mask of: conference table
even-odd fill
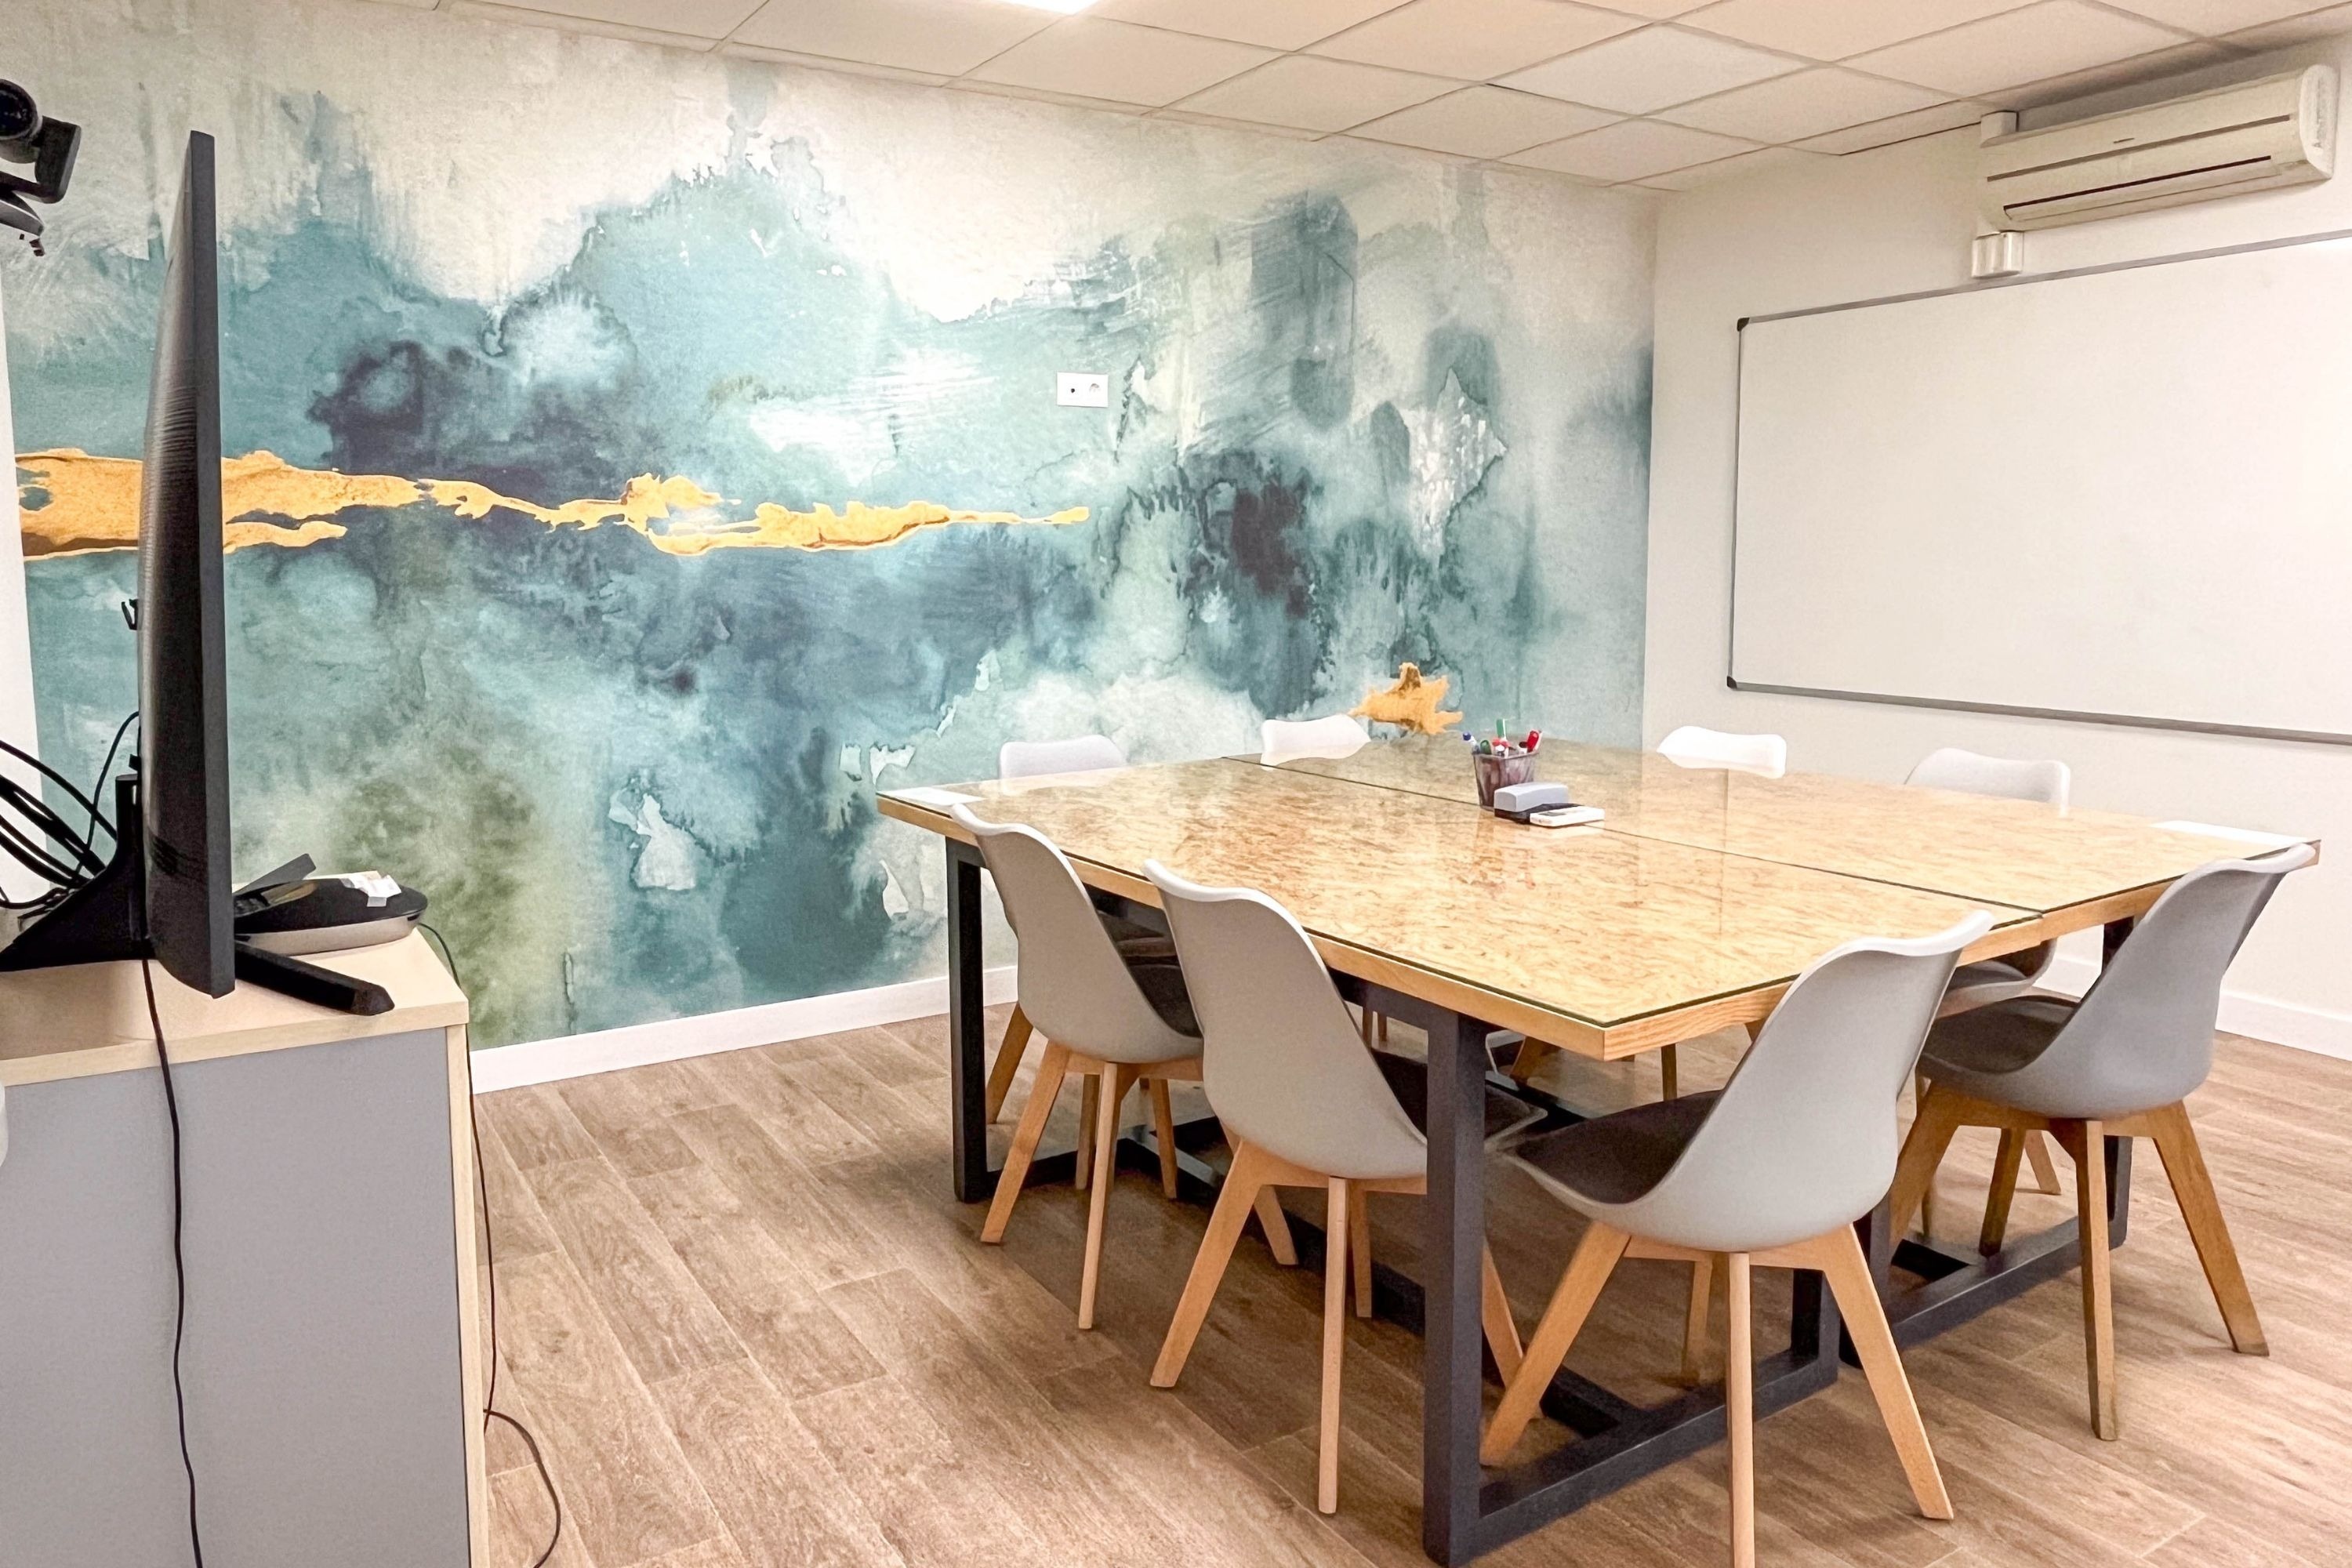
[[[1423,1549],[1438,1563],[1461,1563],[1724,1437],[1722,1393],[1702,1388],[1645,1409],[1563,1369],[1543,1404],[1580,1438],[1512,1468],[1481,1470],[1480,1255],[1485,1212],[1482,1106],[1493,1037],[1513,1033],[1598,1060],[1623,1059],[1732,1026],[1760,1024],[1810,962],[1857,936],[1925,937],[1981,908],[1995,922],[1963,962],[2018,952],[2075,931],[2102,927],[2109,953],[2174,879],[2200,865],[2249,853],[2244,841],[2176,830],[2133,817],[1823,775],[1687,768],[1655,754],[1546,741],[1539,773],[1606,813],[1595,826],[1551,829],[1516,824],[1478,807],[1465,742],[1448,734],[1370,742],[1345,756],[1213,759],[1034,779],[886,790],[878,809],[946,840],[954,1192],[966,1203],[990,1196],[980,855],[947,811],[962,802],[987,821],[1030,826],[1059,846],[1106,910],[1165,930],[1144,862],[1157,858],[1192,881],[1261,889],[1299,920],[1349,1001],[1423,1028],[1428,1037],[1430,1169],[1419,1279],[1386,1277],[1378,1296],[1423,1337]],[[2072,1219],[1980,1258],[1894,1236],[1883,1205],[1862,1227],[1899,1343],[1930,1338],[2075,1265]],[[1835,1382],[1843,1338],[1819,1275],[1799,1271],[1792,1284],[1790,1344],[1758,1360],[1753,1396],[1760,1416]],[[2106,1140],[2111,1244],[2126,1240],[2131,1141]],[[1187,1191],[1210,1196],[1217,1173],[1186,1152]],[[1213,1118],[1178,1129],[1180,1150],[1214,1138]],[[1559,1121],[1576,1111],[1515,1084]],[[1157,1163],[1149,1129],[1137,1129],[1133,1154]]]

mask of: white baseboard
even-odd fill
[[[2220,1003],[2218,1027],[2223,1031],[2341,1059],[2352,1060],[2352,1016],[2225,989]],[[2080,996],[2087,989],[2099,970],[2095,959],[2062,952],[2042,983],[2051,989]]]
[[[935,1016],[947,1011],[947,978],[940,977],[478,1050],[470,1058],[476,1094],[766,1044]],[[983,997],[990,1005],[1013,999],[1015,969],[1010,965],[983,972]]]

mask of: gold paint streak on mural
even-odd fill
[[[575,500],[550,507],[511,497],[473,481],[348,474],[297,468],[268,451],[258,451],[223,461],[224,539],[228,551],[264,544],[296,549],[348,532],[337,516],[352,509],[394,509],[425,500],[465,521],[478,521],[496,510],[510,510],[552,527],[593,528],[614,522],[635,531],[665,553],[686,557],[721,548],[857,549],[891,544],[919,531],[949,524],[1072,524],[1087,521],[1089,509],[1073,506],[1039,518],[1009,511],[957,510],[925,501],[882,507],[851,500],[841,512],[824,503],[805,511],[761,501],[748,519],[729,515],[727,500],[683,478],[641,475],[628,481],[619,498]],[[20,454],[20,506],[25,555],[30,559],[136,547],[142,465],[135,459],[97,457],[74,447]]]
[[[1394,724],[1425,734],[1440,733],[1459,723],[1465,715],[1459,711],[1440,710],[1451,679],[1443,674],[1425,679],[1415,663],[1401,663],[1397,681],[1387,689],[1371,691],[1351,713],[1370,721]]]

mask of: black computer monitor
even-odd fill
[[[144,444],[141,505],[139,611],[142,808],[145,838],[147,924],[154,955],[171,973],[193,987],[220,996],[234,987],[225,652],[217,297],[213,139],[198,132],[189,135],[167,259]]]

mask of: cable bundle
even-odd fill
[[[0,751],[54,784],[87,818],[79,829],[50,805],[41,794],[5,773],[0,773],[0,849],[49,887],[26,900],[0,895],[0,908],[17,912],[44,912],[104,869],[109,858],[100,852],[97,835],[102,830],[110,844],[118,839],[117,827],[97,805],[123,740],[137,717],[135,710],[118,727],[94,786],[87,795],[51,765],[2,739]]]

